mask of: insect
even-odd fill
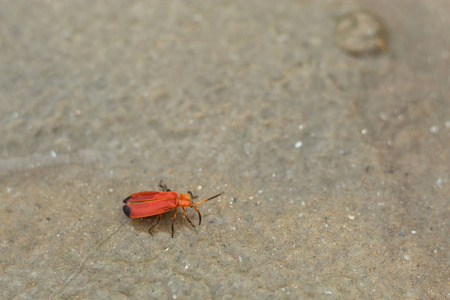
[[[172,220],[172,239],[174,234],[174,221],[176,217],[178,207],[182,207],[184,214],[191,225],[195,228],[194,224],[190,220],[186,212],[185,207],[193,207],[197,212],[199,216],[199,227],[201,223],[201,216],[200,212],[196,206],[209,200],[219,197],[221,193],[193,204],[192,200],[196,198],[189,190],[187,194],[179,193],[172,191],[161,181],[159,184],[163,191],[147,191],[135,193],[131,195],[122,201],[127,205],[122,206],[125,215],[131,218],[139,218],[160,215],[157,221],[153,226],[149,228],[148,232],[153,235],[151,231],[159,222],[163,213],[167,212],[175,208],[174,216]]]

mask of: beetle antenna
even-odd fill
[[[221,193],[219,194],[218,194],[209,198],[202,200],[193,204],[194,206],[200,204],[209,200],[211,200],[220,196],[221,195],[223,194]]]

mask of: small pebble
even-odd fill
[[[387,35],[385,27],[380,18],[373,14],[365,11],[353,11],[342,18],[338,23],[336,29],[336,38],[338,46],[349,54],[358,55],[384,52],[387,47]]]

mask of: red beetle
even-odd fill
[[[139,218],[159,215],[158,221],[147,231],[152,235],[151,231],[159,222],[163,213],[167,212],[175,208],[174,216],[172,220],[172,238],[174,234],[174,227],[173,223],[176,216],[178,207],[182,207],[184,214],[191,225],[195,228],[195,227],[188,217],[185,207],[193,207],[197,212],[199,216],[199,226],[201,223],[201,216],[200,212],[196,206],[197,205],[220,196],[222,194],[219,194],[195,203],[191,201],[195,198],[190,191],[186,194],[174,192],[167,188],[167,186],[161,181],[159,185],[163,191],[147,191],[135,193],[131,195],[122,201],[127,205],[123,205],[123,210],[126,215],[131,218]]]

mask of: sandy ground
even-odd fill
[[[0,125],[0,295],[2,299],[36,299],[65,298],[118,299],[129,298],[184,299],[448,299],[450,291],[449,257],[450,137],[450,7],[447,1],[100,1],[0,1]],[[157,189],[161,179],[176,192],[191,191],[202,199],[223,191],[223,196],[200,205],[202,225],[192,229],[179,208],[175,224],[175,237],[171,238],[172,213],[165,214],[151,237],[146,230],[157,221],[155,217],[133,220],[124,215],[121,201],[134,192]],[[199,219],[192,207],[187,211],[194,224]]]

